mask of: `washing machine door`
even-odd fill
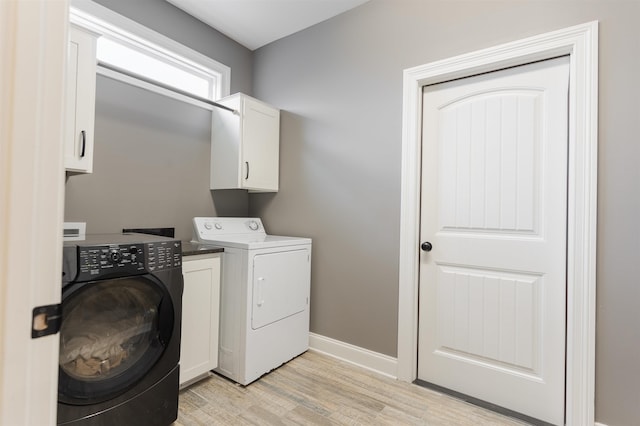
[[[59,373],[59,402],[78,405],[92,404],[110,399],[127,391],[145,376],[162,355],[173,332],[174,324],[174,311],[169,292],[153,274],[73,284],[63,289],[62,302],[63,317],[60,334]]]

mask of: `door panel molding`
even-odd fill
[[[598,21],[583,24],[404,70],[403,87],[403,123],[401,189],[401,224],[399,267],[398,364],[397,376],[400,380],[413,381],[417,376],[417,343],[419,266],[420,184],[422,86],[428,85],[564,55],[570,55],[568,215],[567,268],[567,330],[566,425],[594,425],[595,369],[596,230],[597,192],[597,113]]]
[[[59,335],[54,334],[32,339],[32,311],[34,307],[59,304],[61,295],[62,249],[62,227],[64,216],[64,143],[65,73],[68,36],[68,1],[33,0],[29,1],[0,1],[0,285],[0,408],[0,425],[51,425],[56,423]]]

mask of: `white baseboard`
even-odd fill
[[[602,423],[596,422],[595,421],[594,426],[607,426],[607,425]]]
[[[309,333],[309,338],[310,350],[316,351],[381,374],[393,378],[397,378],[397,358],[375,352],[343,342],[313,333]]]

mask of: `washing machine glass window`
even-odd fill
[[[111,398],[126,391],[140,380],[153,366],[163,353],[168,337],[172,334],[174,312],[171,303],[162,303],[169,299],[166,288],[151,274],[92,282],[66,288],[63,294],[63,321],[60,333],[59,376],[60,401],[77,404],[91,404]]]

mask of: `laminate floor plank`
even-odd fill
[[[221,376],[215,374],[181,391],[179,403],[179,417],[173,426],[222,425],[291,426],[295,425],[346,426],[410,425],[421,426],[523,426],[527,423],[475,406],[453,397],[409,383],[402,382],[313,351],[309,351],[298,357],[247,386],[241,386]]]

